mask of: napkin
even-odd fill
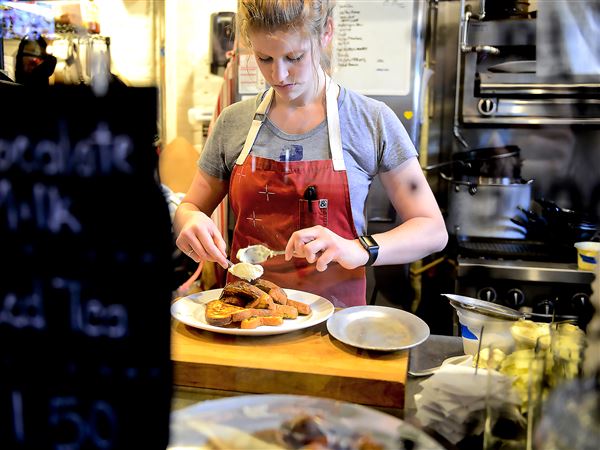
[[[416,417],[422,425],[434,429],[451,443],[455,444],[470,435],[480,435],[483,431],[487,405],[496,410],[508,410],[510,416],[520,421],[522,417],[519,412],[520,400],[512,386],[512,378],[494,370],[480,369],[476,370],[472,366],[470,361],[463,361],[462,365],[444,364],[428,379],[421,383],[423,389],[419,394],[415,395]]]

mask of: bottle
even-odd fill
[[[99,8],[97,4],[92,0],[82,0],[80,6],[82,15],[83,23],[87,30],[91,34],[100,34],[99,12]]]

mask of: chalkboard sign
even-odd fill
[[[119,88],[98,99],[86,86],[60,86],[41,91],[0,85],[0,449],[61,449],[166,448],[168,439],[171,387],[170,342],[170,313],[173,242],[167,205],[156,181],[157,154],[152,144],[156,134],[157,91],[152,88]]]

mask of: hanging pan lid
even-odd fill
[[[460,295],[452,294],[441,294],[450,300],[450,304],[454,307],[457,307],[473,311],[492,317],[510,320],[517,320],[525,317],[524,314],[514,309],[499,305],[486,301]]]

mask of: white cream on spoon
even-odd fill
[[[259,265],[253,264],[246,262],[242,262],[233,265],[227,270],[232,274],[237,277],[245,280],[250,282],[259,278],[263,275],[264,271],[263,267]]]

